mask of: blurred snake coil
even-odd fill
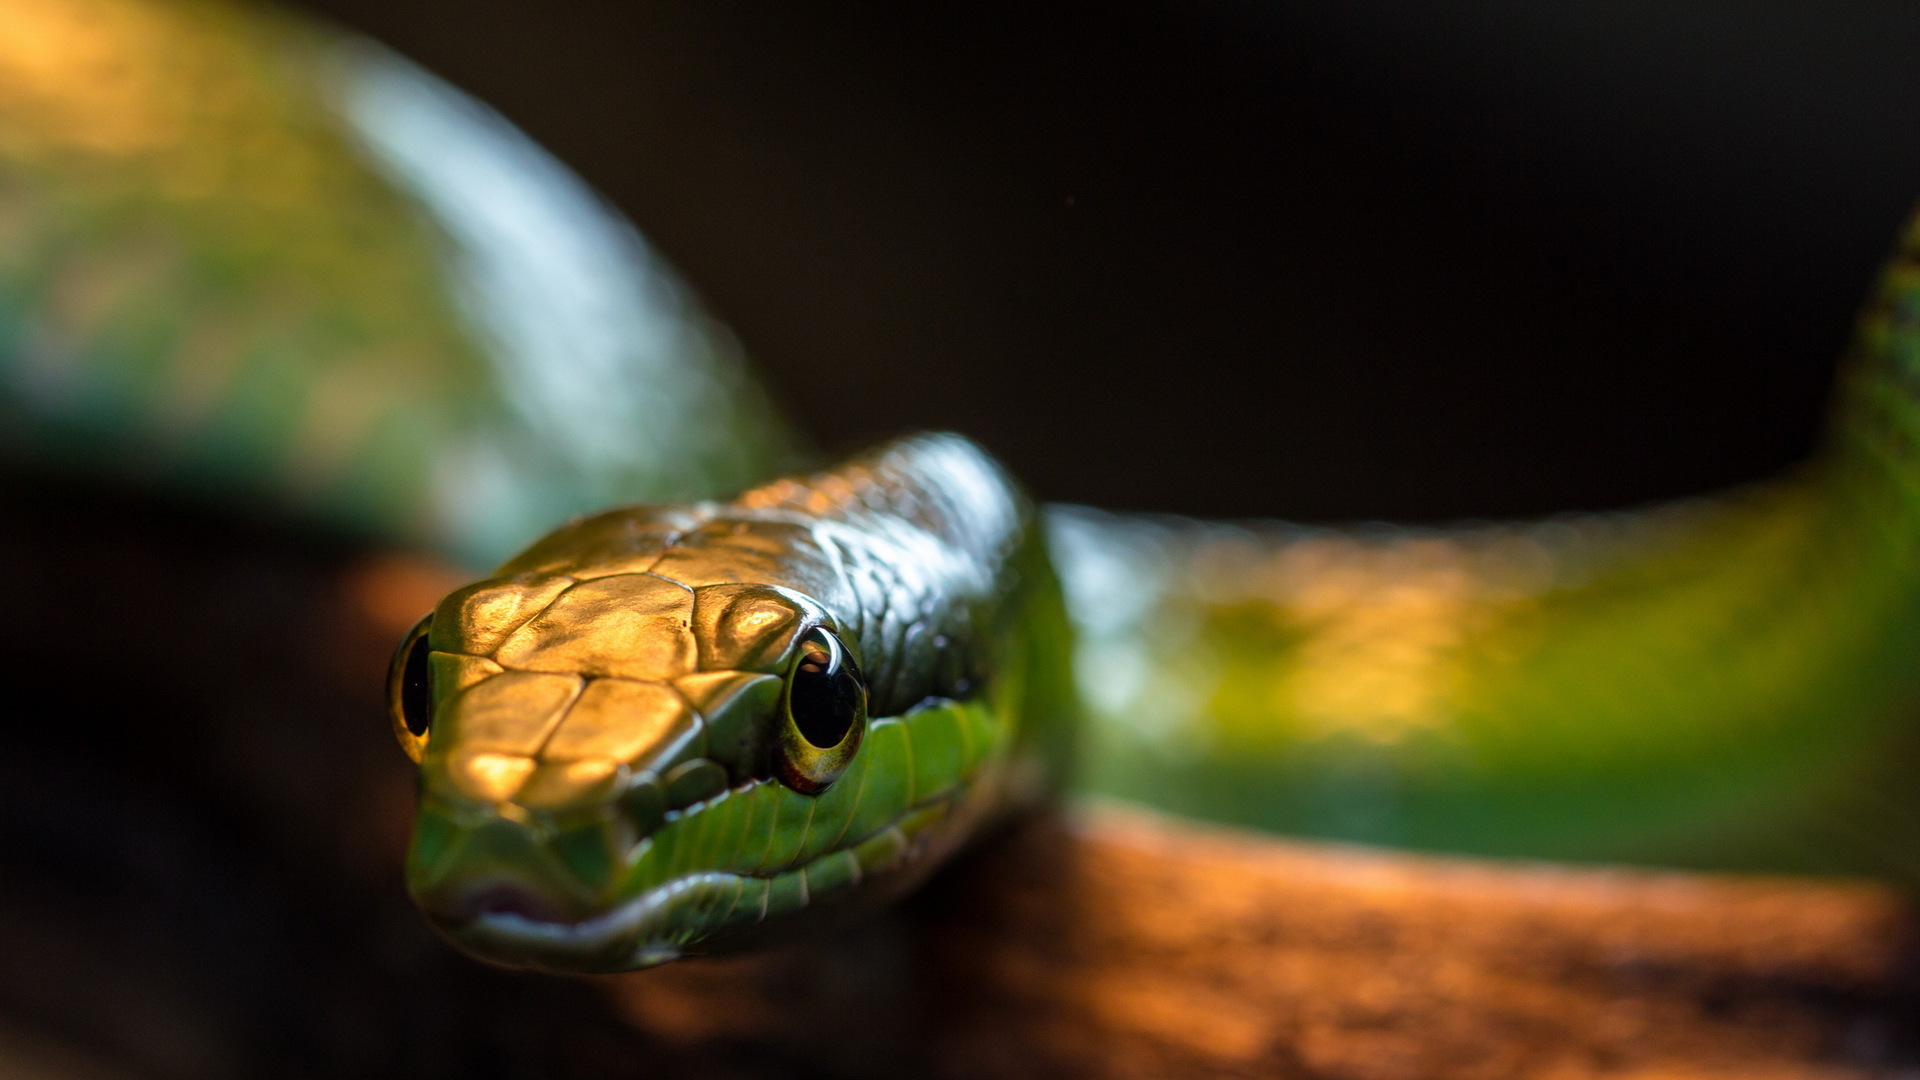
[[[191,498],[274,503],[314,528],[429,552],[488,576],[446,598],[402,644],[389,677],[395,733],[421,772],[407,883],[429,920],[465,949],[502,963],[604,972],[779,939],[811,917],[884,904],[995,822],[1067,789],[1126,799],[1191,816],[1289,833],[1460,853],[1920,879],[1920,233],[1906,236],[1864,311],[1820,455],[1772,481],[1648,509],[1449,529],[1216,524],[1033,505],[986,453],[953,434],[908,437],[819,472],[751,379],[732,339],[614,211],[500,117],[380,47],[281,12],[200,0],[0,0],[0,447],[17,466],[127,476]]]

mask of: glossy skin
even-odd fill
[[[1184,813],[1282,831],[1440,850],[1746,870],[1862,874],[1920,884],[1920,661],[1920,227],[1911,226],[1866,310],[1822,454],[1787,475],[1742,489],[1639,511],[1450,529],[1337,529],[1129,520],[1079,510],[1056,517],[1058,547],[1081,636],[1080,680],[1092,719],[1084,783]]]
[[[0,0],[0,357],[6,446],[38,464],[118,471],[216,498],[272,500],[315,525],[427,548],[492,575],[446,599],[400,657],[395,693],[401,743],[421,761],[421,804],[407,877],[427,914],[464,946],[497,961],[571,970],[614,970],[784,935],[802,911],[850,909],[904,889],[990,820],[1058,785],[1073,732],[1085,734],[1079,787],[1264,828],[1449,850],[1710,867],[1860,872],[1920,882],[1920,801],[1911,797],[1920,671],[1920,257],[1911,238],[1870,307],[1823,456],[1770,484],[1652,510],[1453,530],[1333,530],[1034,511],[986,455],[953,436],[905,440],[833,471],[736,492],[801,458],[713,324],[622,221],[499,118],[378,49],[285,18],[203,2]],[[821,629],[836,635],[867,686],[868,717],[844,745],[796,743],[787,702]],[[632,506],[575,522],[513,555],[570,514]]]
[[[1035,630],[1065,621],[1028,509],[992,462],[957,437],[919,437],[805,480],[781,480],[723,504],[617,510],[568,525],[438,606],[427,634],[435,706],[423,740],[398,727],[422,757],[422,794],[408,874],[419,905],[455,941],[489,959],[573,970],[621,970],[780,931],[782,920],[862,892],[870,900],[900,892],[991,817],[1044,792],[1054,766],[1035,727],[1068,722],[1070,704],[1047,696],[1066,682],[1065,635],[1036,641]],[[863,677],[866,711],[837,743],[814,748],[795,727],[785,703],[800,649],[822,627],[846,645]]]
[[[627,501],[725,495],[794,461],[788,434],[744,374],[731,345],[627,225],[583,185],[496,115],[372,44],[333,34],[282,14],[195,0],[3,0],[0,39],[0,431],[31,458],[113,470],[221,498],[253,498],[348,532],[427,546],[484,569],[571,515]]]

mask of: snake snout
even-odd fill
[[[428,898],[429,917],[450,926],[465,926],[488,916],[512,916],[532,923],[563,924],[571,921],[562,906],[547,895],[523,882],[498,880],[472,883],[451,891],[447,896]]]
[[[430,802],[420,811],[427,828],[418,834],[409,859],[409,886],[421,908],[440,926],[457,930],[499,915],[545,925],[569,925],[593,916],[603,905],[601,893],[613,870],[610,853],[613,841],[606,829],[588,825],[560,831],[471,807],[449,807]]]

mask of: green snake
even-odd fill
[[[551,970],[616,971],[765,941],[896,897],[993,824],[1069,789],[1280,832],[1479,854],[1920,879],[1920,233],[1909,233],[1865,310],[1821,454],[1783,477],[1738,490],[1644,510],[1442,530],[1208,524],[1033,505],[986,452],[954,434],[907,437],[818,472],[751,380],[729,337],[617,214],[501,118],[377,46],[285,15],[202,0],[0,0],[0,398],[7,455],[40,469],[115,472],[198,498],[260,502],[334,532],[430,552],[488,575],[446,597],[400,645],[389,680],[395,735],[419,767],[419,800],[406,874],[418,905],[445,935],[482,958]]]

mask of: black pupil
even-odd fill
[[[825,645],[810,643],[791,677],[789,709],[796,726],[804,738],[814,746],[824,749],[839,745],[859,715],[862,687],[850,664]]]
[[[428,655],[430,650],[427,636],[423,633],[417,637],[408,650],[401,679],[400,692],[401,711],[408,731],[416,737],[424,736],[430,730],[433,704],[429,679]]]

